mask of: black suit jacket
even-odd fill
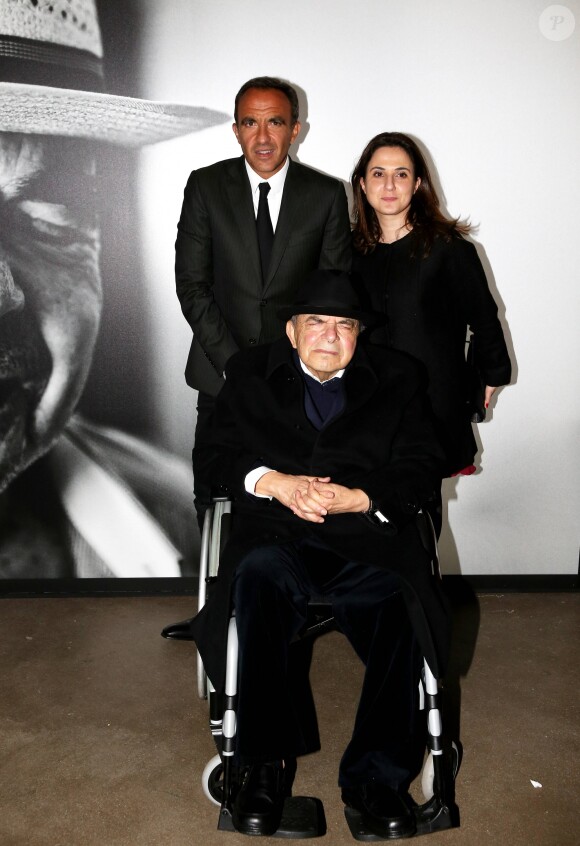
[[[431,425],[415,363],[403,354],[374,347],[358,348],[344,375],[345,409],[320,431],[311,426],[304,409],[304,380],[292,359],[289,340],[283,340],[237,354],[227,365],[225,387],[218,397],[211,440],[200,456],[207,477],[224,483],[235,496],[235,516],[230,540],[222,560],[216,592],[194,622],[194,633],[210,677],[217,688],[222,680],[223,641],[229,606],[229,585],[234,567],[245,553],[258,546],[282,543],[306,537],[316,538],[345,559],[385,566],[401,576],[407,601],[422,647],[434,673],[442,671],[447,648],[447,610],[415,526],[414,514],[439,484],[443,455]],[[326,475],[339,484],[364,490],[397,527],[396,534],[388,533],[360,514],[329,515],[321,525],[299,519],[278,502],[246,494],[243,481],[249,471],[260,464],[288,474]]]
[[[268,277],[263,284],[250,185],[243,155],[192,172],[186,185],[176,244],[176,287],[182,310],[194,333],[185,372],[187,383],[192,387],[215,396],[222,386],[226,362],[238,349],[273,340],[284,335],[284,323],[276,315],[278,308],[291,302],[297,288],[311,270],[320,267],[350,270],[350,228],[344,186],[337,180],[290,160],[286,177]]]

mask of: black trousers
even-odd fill
[[[236,569],[233,594],[239,643],[239,688],[236,759],[240,765],[298,757],[319,748],[318,727],[308,679],[309,651],[305,641],[291,642],[305,625],[308,599],[330,599],[337,626],[348,638],[366,669],[352,736],[340,763],[339,784],[344,787],[376,780],[395,789],[406,789],[420,771],[425,747],[426,731],[423,713],[419,711],[419,680],[422,660],[396,576],[381,568],[341,559],[325,547],[314,542],[303,542],[258,548],[244,558]]]

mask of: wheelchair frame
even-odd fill
[[[197,689],[199,698],[208,700],[210,729],[219,753],[208,762],[202,774],[203,789],[210,801],[220,806],[218,829],[233,831],[232,808],[239,779],[233,761],[235,746],[238,660],[238,644],[235,619],[233,614],[229,622],[224,696],[219,698],[206,674],[199,653],[197,660]],[[420,709],[426,710],[428,755],[422,772],[421,786],[426,801],[414,808],[417,826],[416,836],[459,826],[459,813],[454,797],[454,782],[460,763],[459,749],[455,743],[445,746],[443,735],[438,682],[424,658],[420,692]],[[227,497],[213,499],[213,506],[205,513],[200,560],[198,612],[205,605],[208,586],[217,578],[221,551],[227,539],[228,523],[224,523],[224,517],[231,515],[232,503]],[[312,797],[290,797],[286,799],[281,827],[273,837],[298,838],[321,836],[326,830],[322,802]],[[440,578],[436,536],[428,512],[418,512],[419,528],[423,543],[430,555],[433,575]],[[385,840],[366,829],[358,811],[345,805],[345,816],[353,837],[361,841],[379,841]],[[307,629],[304,636],[316,635],[333,627],[333,616],[320,615]]]

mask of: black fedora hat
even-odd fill
[[[361,296],[362,286],[356,275],[333,269],[317,269],[312,271],[297,291],[295,302],[278,310],[277,315],[284,320],[289,320],[292,316],[300,314],[312,314],[352,318],[357,320],[366,328],[372,327],[384,322],[384,316],[365,307]]]

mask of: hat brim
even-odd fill
[[[76,137],[101,141],[123,146],[138,147],[159,142],[191,133],[231,120],[230,115],[203,107],[149,101],[115,95],[15,83],[0,82],[0,131]]]
[[[285,321],[290,320],[293,316],[303,314],[342,317],[358,320],[362,324],[364,329],[373,328],[385,322],[385,316],[379,313],[355,308],[342,308],[339,306],[329,307],[313,305],[303,306],[296,304],[297,305],[283,307],[277,311],[278,317]]]

